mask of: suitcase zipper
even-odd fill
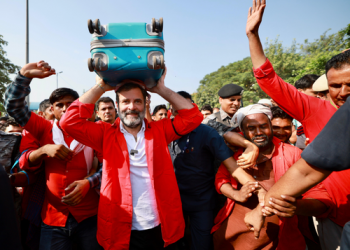
[[[95,40],[91,41],[91,47],[90,51],[97,48],[104,48],[123,47],[158,47],[163,49],[164,51],[164,41],[160,39],[104,39],[102,40]]]

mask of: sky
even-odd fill
[[[191,93],[195,93],[205,75],[215,71],[221,67],[249,56],[248,41],[245,32],[245,27],[248,11],[252,1],[244,0],[179,0],[149,1],[133,0],[124,1],[116,0],[101,0],[97,1],[87,0],[71,0],[49,1],[29,0],[29,62],[36,62],[44,59],[58,72],[64,71],[58,77],[58,87],[70,87],[75,90],[81,95],[95,84],[95,73],[88,71],[87,60],[90,56],[90,45],[91,35],[88,31],[87,20],[99,18],[102,25],[110,23],[127,22],[141,22],[150,23],[153,16],[158,19],[163,16],[164,22],[165,60],[168,71],[165,81],[166,86],[175,91],[183,90]],[[262,24],[259,32],[262,40],[279,38],[285,46],[290,45],[295,38],[297,42],[302,42],[306,39],[312,41],[317,38],[328,29],[330,33],[334,33],[345,27],[350,21],[349,15],[350,5],[350,0],[296,0],[292,1],[268,0]],[[8,43],[4,48],[7,53],[7,57],[15,64],[21,66],[25,64],[25,27],[26,22],[25,11],[25,0],[0,0],[1,4],[0,27],[0,33]],[[31,84],[30,102],[39,102],[49,97],[51,93],[56,87],[57,75],[42,80],[34,79]],[[159,96],[152,93],[151,106],[167,103]],[[104,94],[115,99],[114,91]]]

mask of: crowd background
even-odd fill
[[[10,181],[15,182],[21,173],[25,174],[28,187],[17,186],[12,190],[20,231],[13,236],[21,236],[23,248],[38,249],[39,240],[32,237],[41,231],[40,249],[51,249],[55,246],[89,249],[156,249],[209,249],[253,249],[257,248],[316,249],[339,249],[343,227],[348,220],[348,171],[331,173],[328,165],[317,170],[320,161],[315,155],[325,150],[314,143],[308,146],[340,107],[329,126],[339,125],[335,119],[345,120],[349,101],[341,108],[349,94],[348,74],[350,52],[347,48],[350,40],[350,25],[333,35],[325,35],[318,41],[284,49],[278,41],[268,43],[264,54],[258,33],[265,2],[259,0],[248,15],[246,32],[248,36],[252,63],[245,68],[241,62],[231,64],[222,72],[211,74],[213,79],[203,81],[195,98],[185,91],[174,92],[164,84],[165,73],[151,92],[158,94],[168,102],[151,108],[152,99],[141,83],[130,80],[122,83],[116,91],[116,106],[113,99],[100,96],[115,89],[97,77],[95,86],[81,96],[73,89],[59,88],[53,91],[49,99],[42,102],[36,114],[30,113],[23,100],[30,92],[29,85],[33,78],[45,78],[58,73],[45,61],[27,64],[21,69],[13,83],[7,87],[4,108],[14,118],[2,117],[0,127],[2,136],[23,131],[19,169],[16,176],[11,172]],[[336,171],[348,168],[348,158],[343,156],[333,159],[339,145],[348,146],[348,139],[337,136],[337,141],[333,145],[328,163],[344,161]],[[301,168],[319,176],[315,179],[307,179],[299,186],[294,185],[293,178],[303,178]],[[20,69],[4,57],[4,78]],[[214,89],[215,102],[202,99],[201,91],[208,93]],[[316,170],[299,157],[305,147],[304,155],[315,162]],[[319,140],[326,140],[330,133],[322,132]],[[39,211],[42,204],[41,227],[39,214],[27,211]],[[254,104],[241,108],[246,90],[246,104]],[[313,226],[312,217],[317,217],[318,226]],[[328,83],[323,73],[335,82]],[[185,226],[190,232],[183,238]],[[122,155],[126,152],[130,154],[125,161]],[[252,73],[262,89],[257,88]],[[280,194],[281,198],[273,197],[272,192]],[[346,126],[342,126],[344,134],[348,134]],[[344,229],[342,241],[348,237]],[[276,59],[275,72],[272,65]],[[220,204],[224,197],[225,205]],[[115,165],[119,166],[117,175]],[[302,198],[296,199],[302,193]]]

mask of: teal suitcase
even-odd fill
[[[91,58],[88,59],[88,67],[91,72],[95,71],[106,83],[113,86],[117,86],[120,82],[126,79],[134,79],[143,81],[147,88],[151,88],[156,86],[157,82],[162,75],[165,67],[164,62],[163,19],[157,20],[153,18],[151,24],[143,23],[110,23],[106,25],[100,25],[99,18],[94,21],[88,20],[88,25],[89,31],[92,35],[91,48]]]

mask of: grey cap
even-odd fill
[[[226,84],[228,85],[224,85],[218,92],[218,95],[222,98],[227,98],[231,96],[235,96],[238,95],[242,96],[244,89],[241,87],[235,84]]]

